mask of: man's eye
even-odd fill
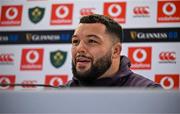
[[[78,45],[79,41],[80,40],[72,40],[72,44],[74,45]]]
[[[91,39],[87,42],[92,43],[99,43],[96,41]]]

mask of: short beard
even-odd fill
[[[92,83],[96,80],[107,71],[110,67],[112,63],[111,58],[111,53],[108,53],[108,55],[106,55],[97,60],[95,64],[91,63],[91,68],[87,71],[83,73],[78,72],[76,69],[76,67],[74,63],[72,61],[72,68],[73,76],[80,81],[81,85],[82,84],[88,85]]]

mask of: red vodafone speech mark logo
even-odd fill
[[[180,1],[158,1],[158,5],[157,18],[157,22],[180,22]]]
[[[23,70],[42,70],[43,60],[43,54],[44,50],[41,48],[36,48],[32,49],[30,48],[28,49],[24,49],[22,50],[21,65],[20,69]]]
[[[47,75],[45,79],[45,83],[46,85],[50,85],[55,87],[59,87],[58,86],[66,84],[68,80],[68,76],[66,75]]]
[[[54,4],[52,5],[51,20],[51,25],[63,25],[72,24],[73,7],[73,4]]]
[[[119,23],[125,23],[126,15],[126,2],[107,2],[109,3],[104,3],[104,15],[109,16]]]
[[[22,5],[14,5],[10,6],[2,6],[0,21],[0,26],[17,26],[21,25],[22,11]]]
[[[128,50],[128,56],[131,62],[131,69],[151,69],[151,61],[152,55],[151,57],[152,49],[151,47],[129,47]]]
[[[0,84],[14,84],[15,82],[15,75],[0,75]],[[3,85],[5,86],[0,86],[0,91],[1,89],[4,90],[8,90],[6,89],[10,90],[8,89],[14,89],[14,86],[9,86]]]
[[[162,84],[160,85],[165,89],[178,89],[179,87],[179,75],[177,74],[159,74],[155,75],[155,82],[160,83],[158,84]]]

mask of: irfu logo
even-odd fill
[[[50,60],[52,65],[57,68],[61,67],[65,62],[67,56],[67,52],[62,51],[58,50],[57,51],[51,52],[50,55]]]
[[[36,24],[41,21],[44,15],[45,9],[46,8],[35,7],[34,8],[30,8],[28,12],[29,16],[29,18],[31,21],[32,22]]]

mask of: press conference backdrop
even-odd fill
[[[127,55],[130,59],[132,64],[131,69],[135,72],[144,75],[144,76],[161,84],[166,89],[180,89],[180,51],[178,51],[180,48],[180,0],[123,0],[119,1],[115,0],[15,0],[1,0],[0,3],[0,83],[8,83],[12,84],[16,83],[23,84],[49,84],[55,86],[57,86],[65,83],[72,78],[71,67],[71,36],[74,30],[77,26],[80,18],[83,16],[96,13],[112,17],[115,20],[122,25],[124,31],[122,43],[123,43],[122,55]],[[18,88],[7,86],[2,86],[0,89],[10,89],[15,90]],[[36,87],[24,86],[18,89],[28,88],[37,89]]]

